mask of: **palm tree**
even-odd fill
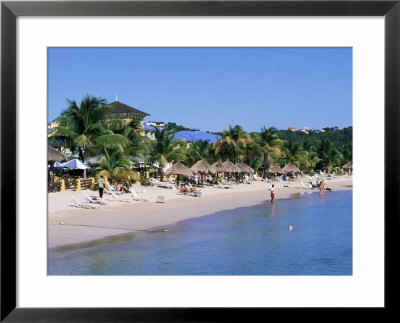
[[[262,150],[263,156],[263,172],[262,177],[265,178],[267,171],[267,164],[271,153],[273,153],[277,156],[279,156],[281,152],[280,146],[282,145],[282,141],[279,137],[276,127],[271,127],[267,128],[264,126],[259,133],[254,133],[255,140]]]
[[[326,169],[329,173],[332,168],[332,167],[341,165],[341,164],[343,160],[343,155],[340,151],[336,149],[333,143],[328,140],[321,140],[323,141],[316,143],[318,144],[314,147],[321,161],[318,164],[320,167]]]
[[[143,157],[146,152],[146,146],[149,140],[147,137],[141,135],[140,131],[142,130],[137,121],[133,121],[127,124],[124,120],[120,119],[111,119],[105,124],[109,134],[114,134],[116,138],[118,135],[122,136],[128,140],[127,144],[124,148],[124,154],[128,157],[133,157],[131,158],[139,157]],[[120,144],[123,144],[124,139],[120,138],[121,141]]]
[[[343,156],[342,165],[339,166],[343,166],[345,163],[353,161],[352,160],[352,151],[353,149],[352,144],[348,144],[343,146],[338,149],[339,151],[342,155]]]
[[[212,162],[212,145],[206,140],[198,140],[198,141],[191,143],[186,153],[186,166],[190,167],[192,166],[198,161],[202,159],[209,160],[207,161]]]
[[[106,100],[102,98],[86,95],[78,106],[76,102],[71,100],[67,100],[68,104],[68,108],[62,112],[60,117],[58,119],[59,125],[53,128],[50,134],[54,138],[61,138],[68,144],[73,151],[76,149],[78,150],[79,158],[84,162],[89,151],[96,145],[95,140],[99,136],[104,132],[103,123],[107,117],[110,109],[106,104]]]
[[[155,140],[151,142],[150,153],[150,162],[157,162],[159,166],[159,172],[162,179],[162,171],[165,166],[166,162],[178,162],[183,160],[185,156],[184,151],[187,142],[180,140],[175,140],[174,131],[168,130],[167,128],[159,129],[156,127],[154,127],[155,131]]]
[[[298,143],[291,142],[285,141],[282,148],[283,154],[282,158],[280,159],[282,160],[286,163],[291,163],[295,165],[301,169],[302,168],[307,168],[311,166],[311,164],[308,158],[308,153],[305,149],[304,151],[302,144]]]
[[[112,149],[117,148],[121,149],[128,146],[130,142],[124,135],[116,133],[106,127],[105,122],[109,115],[110,108],[106,103],[105,99],[87,95],[82,100],[79,107],[75,101],[68,100],[68,108],[62,112],[58,119],[59,125],[51,130],[51,137],[64,139],[65,142],[70,145],[72,151],[78,150],[79,158],[84,163],[87,157],[94,154],[96,149],[110,148]]]
[[[100,160],[100,165],[95,169],[98,171],[97,176],[103,175],[115,181],[119,182],[121,181],[131,183],[132,180],[137,180],[137,174],[131,170],[130,163],[129,159],[125,157],[121,151],[117,150],[110,153],[107,149],[104,149],[105,157]]]
[[[235,164],[237,161],[237,147],[241,146],[245,148],[247,144],[253,143],[253,139],[251,138],[250,134],[243,130],[242,126],[238,125],[233,127],[229,124],[229,130],[223,130],[222,134],[223,138],[216,141],[213,145],[216,154],[221,155],[221,152],[225,152],[229,154],[231,151],[231,159]]]

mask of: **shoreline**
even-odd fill
[[[114,200],[109,196],[103,196],[108,205],[103,205],[96,209],[79,209],[67,206],[71,199],[81,200],[82,194],[77,192],[69,191],[65,193],[48,193],[48,249],[83,243],[138,231],[153,231],[187,219],[210,215],[220,211],[231,210],[236,208],[256,205],[270,200],[268,189],[272,183],[258,182],[251,184],[233,184],[231,189],[223,189],[211,187],[202,188],[202,197],[197,197],[178,195],[171,189],[156,186],[144,188],[137,184],[133,186],[140,196],[144,196],[150,200],[146,202],[138,201],[127,203]],[[292,198],[293,194],[299,194],[309,192],[318,192],[318,189],[306,189],[302,187],[300,182],[276,182],[275,187],[275,200]],[[340,177],[326,181],[326,186],[336,190],[352,190],[352,177]],[[159,194],[165,196],[166,203],[155,203]],[[91,196],[97,196],[98,192],[87,190],[81,192]],[[129,194],[123,194],[120,198],[125,198]],[[65,225],[59,225],[62,220]]]

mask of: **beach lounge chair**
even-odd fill
[[[97,204],[93,204],[84,202],[80,202],[73,198],[72,197],[71,201],[72,204],[69,205],[75,207],[79,208],[92,209],[96,209],[100,206]]]
[[[120,202],[131,203],[132,201],[132,199],[129,199],[121,198],[118,196],[117,195],[115,192],[111,191],[110,192],[110,193],[114,199],[120,201]]]
[[[218,188],[229,189],[233,188],[232,187],[228,185],[222,185],[220,181],[217,181],[218,184]]]
[[[157,198],[157,203],[165,203],[166,202],[165,197],[166,196],[158,195]]]
[[[96,204],[107,204],[99,198],[95,200],[86,194],[85,193],[81,193],[84,201],[89,203]]]
[[[113,189],[108,188],[104,188],[104,192],[111,195],[114,194],[120,194],[121,192],[114,191]]]
[[[163,183],[157,179],[153,178],[150,178],[149,181],[154,185],[162,185]]]
[[[147,201],[149,200],[143,197],[140,197],[137,193],[133,187],[129,189],[130,193],[131,191],[132,197],[135,201]]]
[[[232,183],[231,183],[225,179],[224,178],[221,182],[221,184],[226,185],[232,185]]]
[[[174,181],[167,179],[166,183],[167,183],[168,188],[174,188],[175,186],[175,185]]]

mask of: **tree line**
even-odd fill
[[[294,138],[286,136],[280,131],[273,127],[263,127],[257,132],[248,132],[239,125],[230,125],[220,133],[222,138],[214,143],[200,140],[190,143],[175,138],[174,134],[180,129],[185,128],[169,122],[164,128],[154,128],[155,140],[142,136],[140,124],[136,121],[126,122],[122,120],[109,118],[110,108],[104,99],[88,95],[82,99],[79,105],[73,100],[67,100],[68,104],[57,119],[59,125],[50,130],[50,139],[62,141],[65,148],[69,148],[73,154],[78,154],[80,160],[86,162],[88,158],[96,156],[100,158],[99,165],[95,170],[97,175],[104,175],[117,181],[130,181],[136,179],[136,173],[132,171],[131,163],[140,158],[147,165],[156,165],[160,174],[167,163],[173,163],[180,162],[191,168],[198,160],[204,159],[211,163],[228,160],[234,163],[241,161],[250,166],[263,177],[267,176],[267,170],[270,165],[275,164],[282,167],[288,163],[292,163],[304,171],[317,171],[322,170],[327,172],[338,171],[346,163],[352,161],[352,141],[336,141],[328,137],[317,138],[313,136],[302,139],[301,135]],[[347,135],[353,130],[349,126],[346,130]]]

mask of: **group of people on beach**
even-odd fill
[[[181,193],[196,193],[198,192],[196,187],[189,187],[187,183],[184,183],[180,186],[179,191]]]
[[[324,180],[320,180],[322,181],[317,184],[317,185],[319,189],[321,198],[322,197],[324,197],[325,190],[330,190],[326,188],[325,189],[325,184]],[[275,193],[275,187],[273,183],[272,186],[269,188],[270,194],[271,203],[273,204],[274,203]]]
[[[126,183],[113,183],[112,181],[109,183],[105,182],[103,175],[102,174],[98,180],[99,197],[101,198],[103,197],[104,189],[104,188],[117,192],[122,192],[129,193],[129,185]]]

